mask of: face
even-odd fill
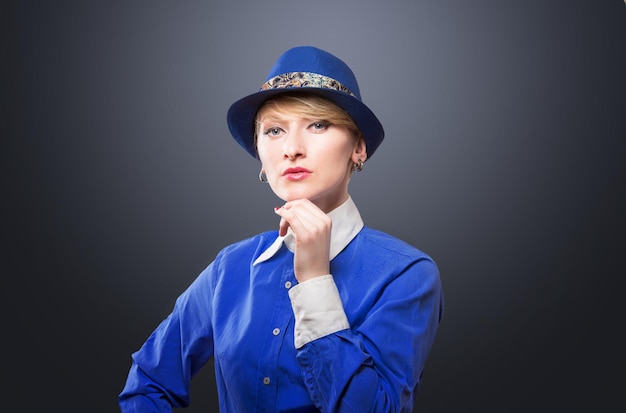
[[[347,127],[330,123],[323,119],[310,118],[300,114],[296,114],[271,108],[260,113],[257,131],[257,150],[269,184],[276,195],[285,201],[307,198],[326,213],[343,203],[348,198],[348,185],[352,171],[352,165],[366,158],[365,145],[363,140],[357,140]]]

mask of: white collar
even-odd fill
[[[344,249],[363,227],[363,222],[357,207],[349,195],[348,199],[342,204],[327,214],[332,220],[330,250],[329,260],[333,259]],[[253,265],[266,261],[275,255],[280,249],[284,241],[287,248],[293,252],[295,249],[295,240],[293,232],[289,227],[287,235],[277,237],[275,241],[254,261]]]

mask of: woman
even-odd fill
[[[346,64],[327,52],[309,46],[290,49],[278,59],[261,90],[234,103],[228,111],[228,124],[233,137],[248,153],[261,161],[260,177],[285,204],[274,210],[280,217],[279,228],[226,247],[177,300],[174,309],[133,356],[131,368],[119,401],[123,412],[162,412],[189,404],[190,378],[213,357],[221,412],[411,412],[426,360],[442,315],[443,299],[438,269],[429,256],[396,238],[365,226],[347,190],[352,173],[361,170],[383,139],[383,128],[374,114],[362,103],[356,79]]]

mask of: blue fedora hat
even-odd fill
[[[299,91],[321,96],[335,103],[351,116],[365,139],[369,160],[384,138],[384,130],[378,119],[370,109],[362,102],[357,81],[352,71],[344,62],[328,52],[309,46],[300,46],[288,50],[280,56],[270,71],[260,90],[237,101],[231,105],[227,113],[228,127],[235,140],[253,157],[257,157],[254,139],[255,120],[258,109],[267,99],[281,93]]]

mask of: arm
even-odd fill
[[[355,274],[362,274],[359,283],[346,287],[344,299],[352,312],[359,306],[361,312],[354,326],[350,326],[338,289],[330,272],[328,248],[331,223],[326,215],[307,200],[290,201],[276,211],[282,217],[280,232],[284,236],[289,225],[297,236],[294,258],[294,272],[299,283],[289,291],[296,322],[294,341],[303,377],[311,398],[317,407],[324,412],[394,412],[411,410],[426,358],[432,344],[441,315],[442,293],[438,270],[433,261],[422,255],[409,259],[404,254],[392,258],[388,265],[381,261],[364,268],[355,262]],[[369,289],[368,304],[360,303],[361,295],[357,290]]]
[[[385,286],[367,313],[364,321],[358,326],[332,332],[319,330],[320,326],[329,326],[327,318],[342,320],[341,314],[337,318],[337,300],[339,296],[332,277],[328,275],[326,292],[310,282],[299,284],[300,291],[294,290],[292,302],[296,316],[296,346],[298,350],[297,358],[309,393],[316,406],[323,412],[410,412],[428,353],[432,344],[441,315],[442,298],[441,287],[437,268],[431,260],[423,259],[412,264]],[[305,339],[298,343],[299,337]]]
[[[179,296],[172,312],[154,331],[138,351],[132,355],[132,363],[125,386],[118,399],[122,413],[141,412],[171,412],[173,407],[186,407],[189,403],[189,390],[191,377],[202,367],[213,354],[212,330],[210,321],[211,315],[211,307],[209,303],[212,288],[209,277],[214,264],[211,264],[190,286],[184,293]]]

